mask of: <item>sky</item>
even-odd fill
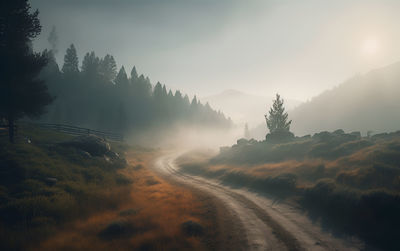
[[[191,95],[196,94],[201,97],[212,95],[228,89],[234,89],[255,95],[272,96],[278,91],[285,98],[305,101],[357,74],[362,74],[372,69],[382,67],[400,60],[400,14],[400,0],[334,0],[255,0],[251,1],[229,0],[168,0],[112,0],[31,0],[31,4],[34,9],[38,8],[43,28],[42,33],[33,45],[38,51],[50,47],[47,38],[52,27],[56,27],[59,38],[59,52],[56,59],[62,65],[65,49],[74,42],[81,61],[85,52],[94,50],[101,57],[108,53],[114,55],[119,66],[123,65],[130,70],[134,64],[139,72],[149,77],[154,84],[158,81],[173,89],[179,89]]]

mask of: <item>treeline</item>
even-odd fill
[[[66,52],[61,70],[57,64],[51,49],[43,52],[50,61],[40,76],[47,82],[50,93],[56,98],[52,105],[48,107],[46,115],[42,117],[41,121],[46,122],[72,124],[101,130],[125,132],[135,130],[154,128],[161,128],[179,123],[180,124],[196,126],[208,126],[227,127],[231,125],[231,120],[226,118],[221,112],[213,110],[208,103],[204,105],[195,96],[192,100],[178,90],[174,93],[159,82],[153,87],[149,78],[138,74],[135,66],[130,72],[129,77],[123,65],[117,72],[117,63],[111,54],[99,59],[94,52],[86,53],[80,68],[76,48],[72,44]]]

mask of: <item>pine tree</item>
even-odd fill
[[[66,53],[64,57],[64,64],[62,68],[62,72],[65,74],[73,75],[79,73],[79,62],[76,49],[75,48],[74,44],[71,44],[69,48],[66,51]]]
[[[137,71],[135,66],[134,65],[131,71],[131,80],[132,82],[136,82],[138,80],[138,76]]]
[[[15,0],[11,1],[1,1],[0,6],[0,118],[6,118],[9,126],[9,138],[10,142],[14,142],[14,126],[16,121],[23,116],[38,117],[44,113],[44,108],[53,101],[44,82],[38,79],[40,73],[47,63],[47,57],[43,54],[33,52],[31,46],[33,39],[41,33],[41,27],[37,10],[31,14],[31,7],[27,0]]]
[[[119,71],[115,79],[115,83],[117,87],[120,87],[125,88],[129,85],[129,81],[125,70],[124,66],[122,66]]]
[[[154,88],[153,95],[156,101],[157,99],[158,101],[161,100],[161,99],[163,95],[163,90],[162,86],[160,82],[157,82],[157,83]]]
[[[273,106],[270,109],[269,114],[265,115],[267,126],[270,132],[270,138],[274,140],[284,139],[292,137],[293,135],[290,131],[290,127],[292,120],[288,121],[288,116],[287,112],[285,112],[284,104],[284,100],[282,99],[281,98],[279,94],[276,94],[276,98],[273,102]],[[268,139],[268,134],[267,137]]]
[[[99,68],[99,72],[100,74],[106,81],[110,82],[114,80],[117,74],[117,67],[116,62],[113,56],[112,56],[108,54],[101,60],[100,61]]]
[[[99,72],[100,59],[97,57],[96,56],[94,51],[93,51],[89,53],[86,53],[82,62],[82,73],[87,76],[94,76],[98,74]]]

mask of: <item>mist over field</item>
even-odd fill
[[[252,1],[230,0],[112,0],[2,0],[0,4],[0,250],[326,250],[400,250],[400,99],[400,0],[256,0]]]

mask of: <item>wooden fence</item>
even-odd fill
[[[8,135],[9,127],[9,125],[4,124],[0,124],[0,136],[3,135]],[[17,136],[18,134],[18,126],[16,125],[14,125],[14,135]]]
[[[123,135],[119,133],[106,132],[79,127],[69,125],[61,124],[39,123],[37,123],[33,124],[42,128],[53,130],[59,132],[68,134],[73,135],[95,135],[100,137],[109,139],[117,141],[123,141]]]

